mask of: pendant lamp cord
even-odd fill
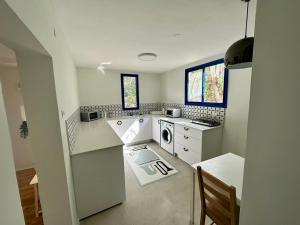
[[[247,38],[247,31],[248,25],[248,21],[249,7],[249,2],[251,1],[248,1],[247,4],[247,8],[246,21],[245,34],[245,38]]]

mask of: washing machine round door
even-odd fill
[[[171,143],[172,139],[172,134],[170,130],[171,129],[166,128],[162,128],[164,129],[161,131],[161,137],[164,142],[168,144]]]

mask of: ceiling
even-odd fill
[[[246,4],[238,0],[88,0],[52,0],[61,26],[66,38],[76,65],[80,67],[96,67],[102,62],[113,61],[107,68],[125,70],[158,73],[167,71],[188,63],[223,53],[235,41],[243,37],[245,24]],[[137,55],[143,52],[155,52],[158,56],[157,60],[149,62],[144,62],[137,59]],[[249,33],[253,36],[256,0],[252,0],[250,4]]]
[[[17,66],[16,57],[14,51],[13,51],[4,45],[0,43],[0,66]]]

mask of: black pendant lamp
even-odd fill
[[[247,14],[246,19],[245,36],[244,38],[239,40],[231,45],[228,49],[225,55],[225,65],[227,69],[236,69],[247,68],[252,66],[253,49],[254,41],[254,37],[247,37],[248,16],[249,8],[249,4],[250,0],[242,0],[242,1],[247,3]]]

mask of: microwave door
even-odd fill
[[[167,116],[173,116],[173,111],[171,110],[167,110]]]
[[[97,112],[92,112],[94,113],[90,113],[89,116],[91,121],[94,120],[96,120],[98,117]]]

